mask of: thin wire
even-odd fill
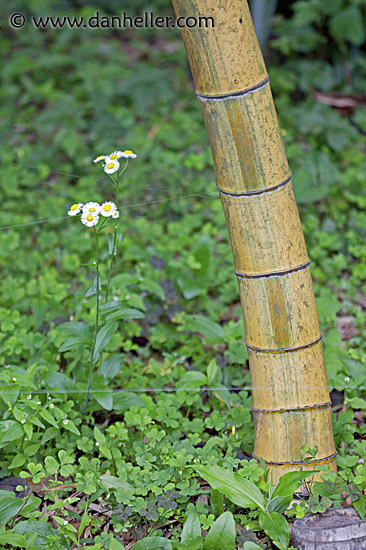
[[[146,205],[160,203],[177,199],[185,197],[197,196],[205,198],[208,198],[212,200],[220,200],[220,197],[210,197],[210,196],[197,193],[190,194],[185,194],[173,197],[151,201],[149,201],[122,206],[119,207],[119,209],[124,209]],[[71,219],[71,216],[65,216],[63,217],[59,217],[50,219],[28,222],[23,224],[19,224],[8,226],[0,227],[0,231],[2,230],[15,228],[44,223],[63,219]]]
[[[79,179],[90,177],[90,176],[91,175],[81,176],[74,174],[63,172],[61,171],[49,170],[49,173],[59,174],[60,175],[64,175]],[[153,191],[170,192],[169,190],[165,189],[148,187],[136,186],[135,189],[144,189]],[[11,164],[19,166],[19,163],[14,161],[9,161],[1,159],[0,158],[0,162]],[[109,180],[102,180],[98,178],[98,179],[95,180],[100,183],[106,184],[110,183]],[[29,168],[30,169],[39,170],[39,167],[30,165],[27,164],[27,169]]]
[[[149,393],[160,392],[170,393],[183,391],[186,392],[202,392],[211,391],[209,392],[219,391],[225,389],[234,392],[250,390],[268,390],[268,388],[256,387],[249,385],[248,386],[238,387],[220,387],[182,388],[121,388],[115,391],[94,389],[90,390],[90,392],[107,393],[113,395],[120,393],[151,392]],[[85,390],[75,390],[69,389],[66,391],[46,389],[34,390],[33,388],[28,390],[22,390],[17,393],[27,395],[34,393],[39,394],[85,394]],[[301,389],[325,389],[329,390],[329,386],[302,386]],[[3,395],[14,395],[15,392],[2,392]],[[357,389],[365,389],[366,386],[357,386]],[[348,386],[343,388],[343,390],[353,390]],[[287,389],[292,389],[291,387]]]
[[[69,218],[69,216],[63,216],[65,217],[61,217],[43,220],[35,221],[22,224],[20,224],[9,226],[1,227],[0,230],[10,229],[15,228],[27,226],[32,225],[39,224],[52,221],[64,219]]]

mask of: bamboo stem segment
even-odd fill
[[[215,23],[214,28],[181,28],[195,84],[196,91],[207,129],[216,172],[218,189],[221,196],[232,247],[243,312],[253,391],[253,415],[255,430],[254,457],[263,458],[272,470],[274,483],[285,472],[302,468],[301,446],[319,447],[313,466],[325,465],[335,470],[335,451],[331,422],[330,401],[319,325],[307,252],[292,187],[291,176],[272,97],[267,73],[254,30],[246,0],[172,0],[177,17],[212,16]]]

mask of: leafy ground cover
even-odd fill
[[[215,466],[234,471],[268,497],[263,466],[249,460],[253,444],[250,381],[239,300],[227,230],[216,188],[207,136],[190,80],[184,47],[177,31],[70,29],[40,32],[30,25],[16,31],[4,24],[0,41],[2,59],[0,184],[2,196],[0,243],[0,365],[0,477],[27,480],[26,493],[13,497],[0,482],[0,548],[132,548],[213,548],[226,532],[227,549],[267,547],[266,526],[255,507],[239,503],[210,485],[198,466]],[[334,430],[338,452],[339,474],[314,487],[310,501],[312,512],[325,511],[330,505],[354,504],[361,516],[365,514],[365,380],[366,345],[362,337],[366,316],[366,237],[365,190],[366,108],[356,97],[366,93],[363,27],[355,26],[355,21],[364,17],[364,3],[357,1],[297,2],[277,13],[266,53],[271,82],[291,168],[312,269],[333,404]],[[95,266],[93,232],[66,215],[71,203],[113,200],[113,189],[106,175],[92,163],[97,155],[120,148],[134,150],[139,157],[131,162],[121,184],[119,228],[122,234],[109,291],[112,298],[126,313],[116,320],[116,330],[105,339],[91,399],[82,414],[90,350],[79,343],[64,346],[68,335],[59,328],[67,322],[83,322],[92,327],[95,316]],[[35,0],[29,3],[14,1],[3,19],[13,11],[51,15],[56,7]],[[89,15],[105,5],[79,6],[65,1],[56,14]],[[108,234],[101,236],[101,281],[108,280]],[[351,107],[333,109],[331,91],[353,98]],[[302,501],[287,513],[288,520],[305,515],[306,504]],[[168,12],[168,2],[152,2],[154,11]],[[137,15],[147,7],[135,2],[128,10]],[[108,3],[109,13],[117,13],[121,6]],[[289,544],[272,537],[279,549]],[[303,449],[308,457],[317,450]]]

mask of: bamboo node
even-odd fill
[[[293,268],[290,268],[286,270],[261,274],[246,274],[234,271],[236,276],[241,279],[258,279],[275,277],[279,277],[294,273],[305,270],[310,267],[310,260],[305,263],[300,265]]]
[[[312,347],[319,344],[322,340],[322,333],[318,338],[308,344],[297,347],[289,348],[266,349],[258,348],[250,345],[244,340],[245,345],[247,346],[248,350],[254,353],[271,354],[293,353],[301,351]]]
[[[300,407],[287,408],[275,409],[260,409],[252,407],[251,411],[257,413],[271,414],[282,413],[289,413],[293,412],[293,413],[305,411],[305,412],[323,408],[327,408],[331,407],[332,403],[330,401],[322,404],[309,405]]]
[[[226,191],[222,189],[216,184],[217,188],[221,194],[235,198],[236,197],[240,198],[243,197],[250,197],[263,194],[272,192],[282,188],[289,184],[292,180],[291,179],[291,172],[288,177],[277,185],[264,189],[246,192],[241,192],[237,193]]]
[[[263,80],[257,84],[249,88],[239,91],[231,92],[223,94],[211,95],[204,95],[196,91],[194,92],[197,96],[199,98],[203,101],[208,100],[223,100],[234,97],[239,97],[244,96],[250,93],[253,93],[263,88],[269,84],[269,75]],[[233,81],[236,83],[238,81]]]
[[[334,452],[334,453],[326,457],[319,459],[310,460],[307,464],[323,464],[329,462],[331,462],[337,455],[337,451]],[[298,461],[278,462],[265,460],[266,464],[268,464],[280,466],[284,466],[301,465],[305,463],[302,461]],[[251,456],[259,462],[261,460],[253,452]]]

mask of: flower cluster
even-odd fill
[[[118,211],[115,203],[111,201],[106,201],[101,205],[96,202],[89,202],[85,204],[81,203],[76,203],[71,206],[68,212],[68,216],[75,216],[81,212],[81,219],[82,223],[88,227],[92,227],[96,225],[99,220],[99,216],[117,218],[119,217],[119,211]]]
[[[104,171],[108,174],[112,174],[118,171],[120,167],[119,158],[135,158],[138,156],[129,150],[125,151],[115,151],[109,155],[101,155],[95,158],[93,163],[97,163],[103,160],[104,164]]]

